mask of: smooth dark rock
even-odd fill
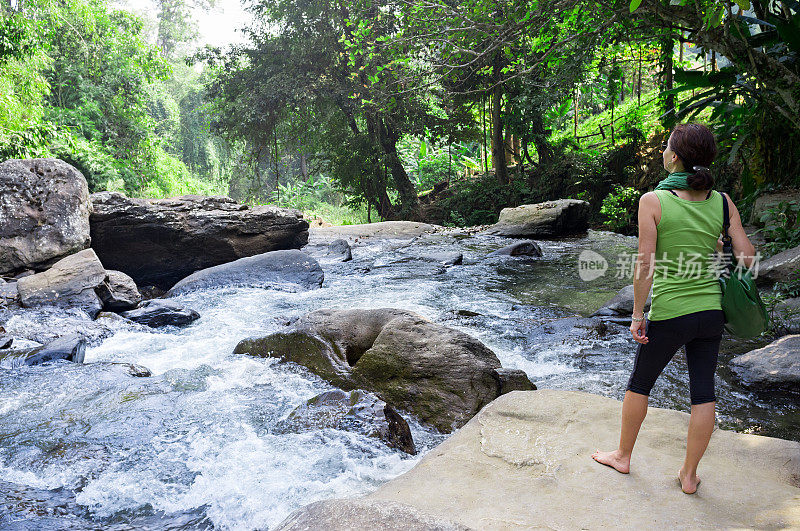
[[[5,349],[7,349],[11,347],[13,343],[13,337],[12,337],[5,335],[0,335],[0,350]]]
[[[133,279],[121,272],[112,270],[107,270],[107,279],[95,290],[102,302],[105,310],[116,312],[130,310],[134,309],[143,300]]]
[[[633,283],[620,289],[616,295],[610,299],[599,309],[589,317],[602,316],[624,316],[628,318],[632,315],[634,302],[633,297]],[[648,312],[652,299],[652,289],[647,298],[643,310]]]
[[[184,326],[189,324],[201,317],[196,311],[184,308],[172,301],[152,299],[142,302],[136,309],[128,311],[121,312],[121,316],[137,323],[151,327],[174,326]]]
[[[342,389],[366,389],[375,393],[388,404],[411,413],[446,433],[463,425],[486,404],[498,396],[500,388],[499,378],[495,370],[501,366],[495,354],[478,340],[460,331],[433,323],[413,312],[385,308],[372,310],[317,310],[299,319],[287,330],[264,337],[246,339],[238,344],[234,352],[262,356],[271,356],[298,363]]]
[[[352,252],[350,244],[344,239],[337,239],[330,243],[327,248],[327,256],[336,258],[338,261],[345,262],[352,260]]]
[[[372,393],[361,390],[355,390],[348,392],[339,389],[335,389],[313,397],[290,413],[286,419],[279,422],[277,428],[278,432],[299,432],[316,429],[329,428],[345,430],[381,439],[390,447],[399,449],[410,454],[416,454],[411,431],[406,421],[392,408]]]
[[[297,250],[281,250],[239,259],[233,262],[212,267],[195,273],[177,283],[167,294],[171,296],[200,289],[227,287],[245,287],[288,290],[293,291],[319,288],[323,283],[324,275],[319,263],[304,252]]]
[[[13,368],[25,365],[37,365],[56,360],[66,360],[78,363],[83,363],[87,341],[83,338],[75,335],[70,335],[59,338],[43,346],[30,349],[8,349],[0,353],[0,367]]]
[[[0,258],[0,274],[17,271],[24,268],[43,268],[63,257],[88,247],[90,242],[89,220],[90,208],[87,180],[77,169],[58,159],[13,159],[0,163]]]
[[[508,245],[488,254],[487,256],[531,256],[542,257],[542,251],[539,245],[535,241],[529,240],[525,240]]]
[[[499,395],[505,394],[509,392],[518,390],[525,391],[536,390],[537,388],[528,378],[525,372],[519,369],[504,368],[500,367],[494,371],[497,376],[500,387]]]
[[[582,233],[588,231],[588,219],[590,208],[588,201],[573,199],[560,199],[558,200],[503,209],[500,214],[498,222],[485,231],[488,234],[510,237],[527,238],[556,238],[560,236]]]
[[[733,358],[730,363],[731,368],[745,386],[764,390],[777,389],[800,392],[800,335],[787,335],[762,348],[753,350],[745,354]]]
[[[268,206],[247,207],[225,197],[187,196],[165,199],[134,199],[115,192],[102,192],[91,195],[94,211],[90,218],[91,224],[92,246],[106,267],[126,273],[139,285],[154,285],[166,290],[193,272],[246,257],[276,250],[300,248],[308,242],[308,225],[299,211]]]
[[[60,308],[80,308],[93,317],[102,309],[102,303],[96,292],[106,279],[106,272],[92,249],[86,249],[58,261],[47,271],[19,279],[17,283],[21,303],[23,307],[30,308],[49,306]]]

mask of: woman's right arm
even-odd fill
[[[724,198],[728,202],[730,223],[728,233],[731,238],[734,256],[750,270],[755,259],[755,249],[746,234],[743,228],[739,212],[732,200],[725,194]]]

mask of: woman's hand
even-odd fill
[[[646,324],[646,320],[643,320],[639,322],[633,321],[631,324],[630,329],[634,339],[638,342],[642,344],[648,343],[649,339],[645,334]]]

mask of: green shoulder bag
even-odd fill
[[[725,199],[726,194],[722,193],[723,197],[723,251],[724,268],[718,279],[722,290],[722,309],[725,315],[725,328],[730,334],[744,338],[748,338],[758,336],[768,328],[769,320],[768,313],[749,270],[738,267],[734,268],[733,264],[735,260],[732,247],[732,240],[728,233],[730,222],[728,205]]]

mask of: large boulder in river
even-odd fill
[[[383,503],[404,503],[431,517],[451,521],[472,529],[740,529],[800,529],[800,442],[716,429],[712,435],[699,472],[702,479],[696,495],[687,496],[680,489],[676,475],[684,459],[688,413],[651,407],[637,440],[630,474],[621,474],[590,459],[594,449],[610,449],[618,446],[621,403],[611,398],[580,392],[545,389],[533,392],[514,392],[501,396],[481,410],[470,422],[429,452],[409,471],[387,482],[359,500],[378,506]],[[358,525],[365,520],[355,511],[342,511],[334,527],[338,529],[371,528]],[[403,530],[407,516],[400,513],[391,525]],[[278,525],[277,529],[303,529],[307,527]]]
[[[103,305],[95,290],[104,283],[107,274],[101,263],[92,249],[86,249],[60,260],[47,271],[24,277],[18,280],[17,284],[21,305],[28,308],[47,306],[62,308],[81,308],[93,317],[102,309]]]
[[[0,163],[0,274],[28,268],[41,269],[63,257],[88,247],[90,242],[89,219],[91,207],[86,179],[77,169],[58,159],[37,159],[21,160],[15,159]]]
[[[460,331],[431,322],[419,315],[408,311],[385,308],[370,310],[317,310],[299,319],[287,330],[264,337],[247,339],[238,344],[234,352],[262,356],[271,356],[298,363],[337,386],[347,390],[361,388],[377,393],[380,398],[392,406],[408,411],[446,434],[464,424],[486,404],[501,394],[503,388],[510,388],[506,379],[502,380],[497,371],[501,365],[495,354],[478,340]]]
[[[200,289],[227,287],[247,287],[295,291],[319,288],[324,281],[324,273],[316,260],[300,250],[282,250],[269,252],[239,259],[235,261],[198,271],[179,281],[167,294],[171,296]]]
[[[269,206],[248,207],[225,197],[185,196],[167,199],[133,199],[116,192],[101,192],[91,195],[94,211],[90,218],[91,224],[92,246],[106,267],[126,273],[140,286],[154,285],[166,290],[193,272],[246,257],[274,250],[300,248],[308,241],[308,225],[299,211]]]
[[[529,238],[557,238],[561,236],[583,233],[588,230],[588,219],[590,208],[588,201],[573,199],[560,199],[558,200],[503,209],[497,223],[485,231],[484,233],[508,237]]]
[[[787,335],[762,348],[753,350],[732,359],[730,363],[732,369],[746,386],[763,389],[781,389],[800,392],[800,335]]]

